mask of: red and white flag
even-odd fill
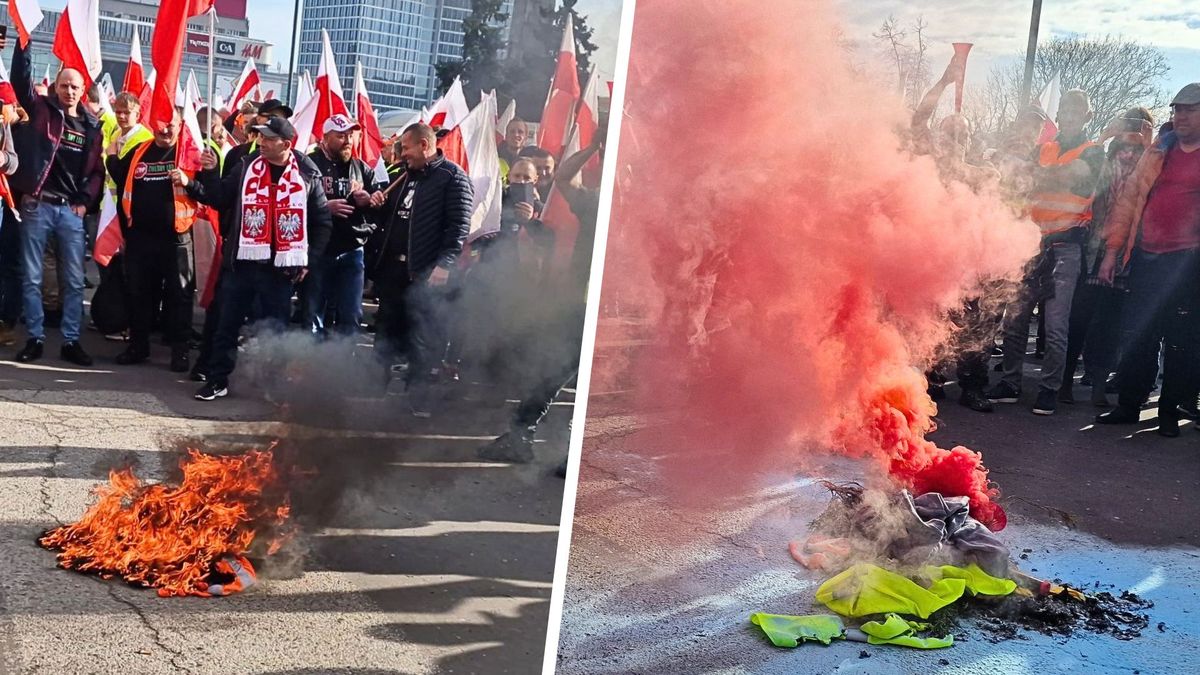
[[[228,104],[228,110],[235,111],[239,109],[242,103],[246,100],[259,88],[261,81],[253,58],[248,58],[243,70],[234,84],[233,92]]]
[[[37,0],[9,0],[8,11],[14,26],[18,33],[19,43],[22,48],[27,48],[31,33],[39,26],[43,19],[43,15],[38,4]]]
[[[363,76],[361,62],[357,62],[355,72],[355,94],[357,122],[361,128],[360,141],[356,149],[356,153],[361,160],[374,170],[374,178],[376,182],[384,183],[388,181],[387,169],[382,154],[383,141],[379,127],[377,117],[370,102]]]
[[[506,135],[508,126],[511,121],[516,118],[516,99],[511,99],[504,112],[499,115],[496,125],[497,131],[497,144],[501,143]],[[497,93],[493,90],[490,95],[495,98]]]
[[[589,146],[598,132],[599,104],[598,90],[599,81],[594,68],[578,104],[572,131],[563,154],[564,159],[583,148]],[[582,183],[588,187],[599,188],[601,173],[601,162],[598,154],[591,157],[582,170]]]
[[[197,111],[204,105],[203,101],[203,97],[198,86],[198,82],[194,70],[190,69],[188,78],[186,82],[186,93],[188,98],[188,102],[192,107],[193,112]]]
[[[318,73],[314,86],[317,99],[317,105],[313,128],[315,130],[321,129],[328,118],[336,113],[350,116],[345,100],[332,50],[327,32],[322,28],[322,39],[323,43],[322,52]]]
[[[53,44],[53,53],[62,63],[64,68],[71,68],[81,72],[85,81],[85,89],[90,87],[99,76],[103,67],[99,34],[99,0],[68,0],[59,21]]]
[[[145,80],[145,73],[142,58],[142,49],[139,36],[139,32],[135,29],[133,33],[130,56],[127,66],[122,90],[138,95],[142,90]]]
[[[423,110],[421,121],[437,129],[452,129],[460,124],[467,116],[471,110],[466,100],[461,80],[456,77],[446,93],[440,98],[427,110]]]
[[[296,103],[291,121],[297,132],[295,148],[304,153],[312,142],[313,133],[318,103],[309,72],[305,69],[300,78]]]
[[[553,81],[549,90],[545,107],[543,111],[537,137],[537,145],[548,151],[557,158],[561,157],[571,124],[572,112],[581,93],[578,77],[573,26],[573,22],[569,16],[565,26]]]
[[[148,126],[150,119],[151,103],[153,95],[153,91],[156,78],[156,72],[152,69],[138,95],[140,109],[139,118],[139,122],[144,126]]]
[[[50,71],[50,67],[48,63],[44,72],[44,76],[41,83],[43,87],[49,88],[51,82]]]
[[[105,188],[102,193],[98,228],[93,250],[93,257],[99,265],[107,266],[123,246],[124,242],[118,220],[117,204],[112,190]]]
[[[151,50],[152,61],[157,78],[153,90],[148,127],[154,131],[169,123],[174,114],[175,92],[179,84],[181,66],[184,53],[184,42],[188,31],[187,23],[190,18],[204,14],[212,8],[213,0],[162,0],[157,16]]]

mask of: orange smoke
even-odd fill
[[[248,551],[259,532],[280,527],[288,517],[290,508],[286,494],[278,487],[279,479],[271,451],[252,451],[241,455],[213,456],[190,449],[182,467],[183,477],[179,485],[145,484],[128,469],[110,472],[109,483],[96,488],[97,501],[77,523],[52,529],[38,541],[43,546],[56,552],[60,567],[98,574],[104,578],[118,576],[130,582],[158,589],[159,596],[209,596],[211,585],[228,589],[237,564],[254,572],[242,555]]]
[[[907,125],[908,113],[889,92],[875,90],[856,73],[829,2],[773,3],[715,0],[682,3],[648,0],[637,7],[604,292],[607,302],[641,307],[660,347],[636,365],[642,407],[663,407],[664,401],[678,401],[679,418],[673,430],[682,456],[668,464],[689,487],[727,491],[758,470],[795,468],[817,451],[869,458],[895,482],[918,490],[970,495],[975,516],[1002,527],[979,455],[961,447],[947,452],[926,439],[936,409],[926,396],[922,370],[953,330],[945,317],[978,290],[982,280],[1015,277],[1037,246],[1036,228],[1015,218],[995,195],[977,196],[961,185],[944,186],[931,159],[910,157],[895,131]]]

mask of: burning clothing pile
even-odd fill
[[[182,479],[178,485],[146,484],[127,469],[111,472],[109,483],[96,488],[97,500],[78,522],[49,530],[38,541],[44,547],[57,552],[59,566],[107,578],[120,577],[131,583],[156,588],[159,596],[222,596],[244,590],[255,583],[255,571],[247,556],[253,548],[272,555],[287,537],[282,530],[291,510],[287,493],[283,488],[271,451],[251,451],[240,455],[216,456],[190,450],[182,465]]]
[[[789,549],[796,561],[809,569],[824,572],[841,571],[818,587],[815,599],[835,614],[795,616],[755,613],[750,618],[777,647],[794,647],[807,640],[827,644],[836,639],[928,649],[950,647],[955,640],[950,633],[959,618],[978,618],[983,627],[1004,639],[1017,636],[1017,626],[1061,634],[1078,627],[1130,640],[1149,624],[1147,616],[1136,611],[1151,606],[1128,592],[1116,598],[1106,592],[1091,596],[1057,582],[1042,581],[1013,567],[1008,549],[990,529],[969,515],[969,498],[930,493],[914,496],[905,490],[897,495],[864,490],[859,484],[824,484],[835,497],[829,508],[811,524],[812,533],[807,539],[792,542]]]

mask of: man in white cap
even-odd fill
[[[1099,271],[1100,279],[1111,284],[1118,266],[1129,266],[1129,296],[1124,305],[1121,359],[1117,372],[1118,407],[1097,417],[1100,424],[1135,424],[1156,380],[1159,345],[1165,341],[1163,357],[1163,384],[1158,406],[1159,434],[1168,437],[1179,436],[1180,405],[1195,404],[1200,384],[1200,272],[1200,82],[1186,85],[1172,101],[1172,129],[1162,134],[1143,155],[1118,198],[1106,226],[1106,254]]]
[[[362,298],[364,283],[364,245],[376,228],[370,207],[371,195],[383,188],[375,182],[372,169],[353,155],[354,144],[361,129],[359,125],[345,115],[335,113],[324,123],[322,140],[309,156],[321,173],[333,222],[332,236],[324,255],[312,261],[302,294],[305,323],[316,335],[325,334],[327,316],[330,325],[337,333],[347,335],[357,332],[362,316]]]

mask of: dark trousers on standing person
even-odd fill
[[[21,315],[22,297],[21,241],[19,231],[21,225],[10,210],[5,205],[0,223],[0,319],[3,323],[1,330],[10,331],[16,327]],[[5,344],[12,344],[10,339]]]
[[[1064,387],[1070,387],[1082,355],[1085,375],[1090,379],[1096,393],[1093,399],[1100,402],[1109,374],[1115,369],[1119,350],[1122,307],[1126,293],[1125,289],[1102,285],[1090,279],[1078,286],[1072,305],[1068,336],[1068,343],[1064,376]]]
[[[362,301],[364,281],[364,252],[362,248],[336,255],[324,256],[314,261],[310,268],[301,300],[304,306],[305,327],[311,329],[314,334],[323,335],[331,326],[335,332],[342,335],[352,335],[358,332],[362,317]]]
[[[215,269],[210,273],[218,275],[213,291],[213,295],[205,312],[205,318],[202,330],[200,344],[196,360],[191,373],[191,379],[195,381],[203,381],[208,379],[213,351],[213,345],[220,318],[223,271],[219,269]]]
[[[269,262],[235,261],[232,265],[221,270],[221,306],[213,339],[213,346],[207,374],[209,383],[218,388],[226,388],[236,365],[238,343],[241,331],[252,308],[257,305],[260,309],[259,325],[269,331],[282,332],[290,321],[293,278]]]
[[[1192,250],[1153,255],[1136,249],[1130,262],[1129,293],[1125,303],[1122,321],[1122,348],[1117,373],[1119,410],[1136,411],[1146,402],[1155,383],[1160,342],[1163,346],[1163,384],[1158,406],[1159,421],[1178,421],[1178,406],[1196,400],[1200,384],[1200,370],[1197,366],[1200,348],[1200,251]]]
[[[172,350],[171,369],[181,373],[188,369],[188,358],[192,319],[192,307],[195,283],[195,268],[191,233],[177,234],[170,237],[147,237],[131,232],[126,240],[125,269],[127,286],[130,296],[130,352],[143,358],[150,352],[150,339],[160,301],[162,309],[162,326],[166,339]]]

